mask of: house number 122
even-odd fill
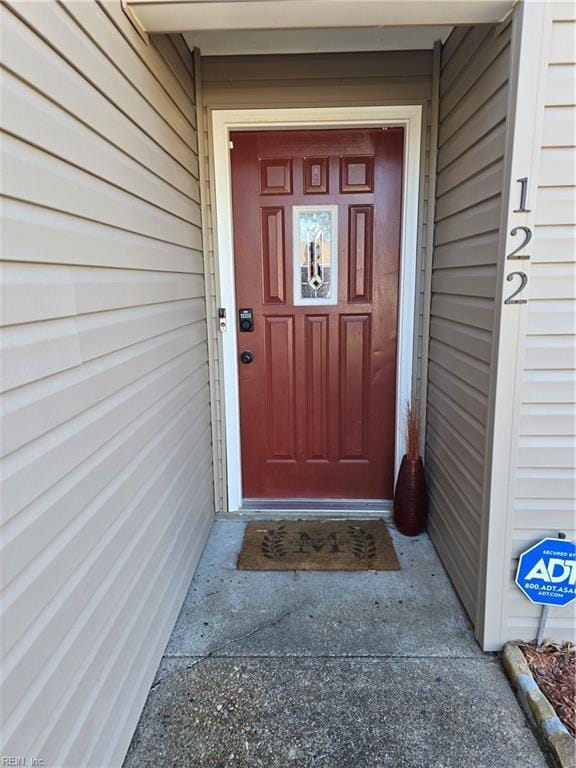
[[[530,255],[520,253],[528,244],[531,240],[533,235],[531,229],[526,226],[516,226],[510,232],[511,237],[515,237],[522,232],[523,240],[506,258],[510,260],[525,260],[530,259]],[[516,298],[525,288],[528,282],[528,277],[526,273],[522,271],[513,271],[507,275],[507,281],[512,281],[516,278],[520,278],[520,284],[516,289],[509,297],[505,299],[504,304],[523,304],[527,303],[527,299]],[[528,178],[524,177],[517,180],[521,186],[519,207],[513,213],[527,213],[531,211],[526,208]]]

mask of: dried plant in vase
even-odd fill
[[[420,454],[420,446],[421,432],[419,403],[414,401],[406,404],[406,453],[402,460],[398,476],[394,498],[394,520],[397,528],[403,535],[414,536],[425,530],[428,510],[428,500],[423,463]]]

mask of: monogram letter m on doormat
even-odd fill
[[[383,520],[372,521],[306,521],[284,522],[254,522],[247,525],[237,565],[238,569],[267,571],[276,570],[358,571],[371,570],[401,570],[386,524]]]

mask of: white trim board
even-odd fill
[[[450,26],[351,28],[239,30],[196,31],[183,33],[189,49],[199,48],[204,57],[216,56],[259,55],[352,52],[368,51],[431,50],[437,40],[445,42],[454,27]]]
[[[505,278],[513,271],[521,270],[530,276],[530,260],[519,262],[505,258],[517,246],[512,233],[514,227],[527,226],[533,231],[536,218],[536,198],[544,116],[545,92],[553,17],[553,3],[527,2],[518,6],[513,37],[514,71],[517,76],[509,108],[508,128],[499,256],[500,271],[496,301],[501,302],[497,324],[498,339],[492,362],[492,387],[489,417],[492,421],[492,431],[487,440],[487,449],[490,459],[484,505],[483,557],[480,587],[485,589],[485,602],[478,601],[480,613],[476,618],[476,633],[484,651],[500,650],[505,639],[511,564],[516,456],[518,448],[518,424],[527,312],[527,304],[503,305],[504,299],[511,293],[510,284]],[[519,186],[516,179],[528,177],[527,212],[518,212]],[[529,283],[521,298],[529,298]]]
[[[217,288],[221,306],[226,308],[228,328],[222,335],[223,410],[227,484],[227,514],[242,510],[242,491],[237,342],[235,328],[236,309],[234,269],[230,153],[230,131],[235,129],[258,130],[402,126],[405,131],[400,269],[396,397],[395,476],[404,452],[405,437],[403,426],[404,405],[411,395],[414,342],[415,302],[422,119],[422,105],[402,106],[339,107],[279,109],[213,110],[212,115],[212,132],[214,167],[215,221],[218,247],[215,262]]]

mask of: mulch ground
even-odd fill
[[[558,716],[573,736],[576,736],[576,646],[569,643],[557,644],[545,643],[538,649],[532,644],[519,644],[537,684],[553,706]]]

